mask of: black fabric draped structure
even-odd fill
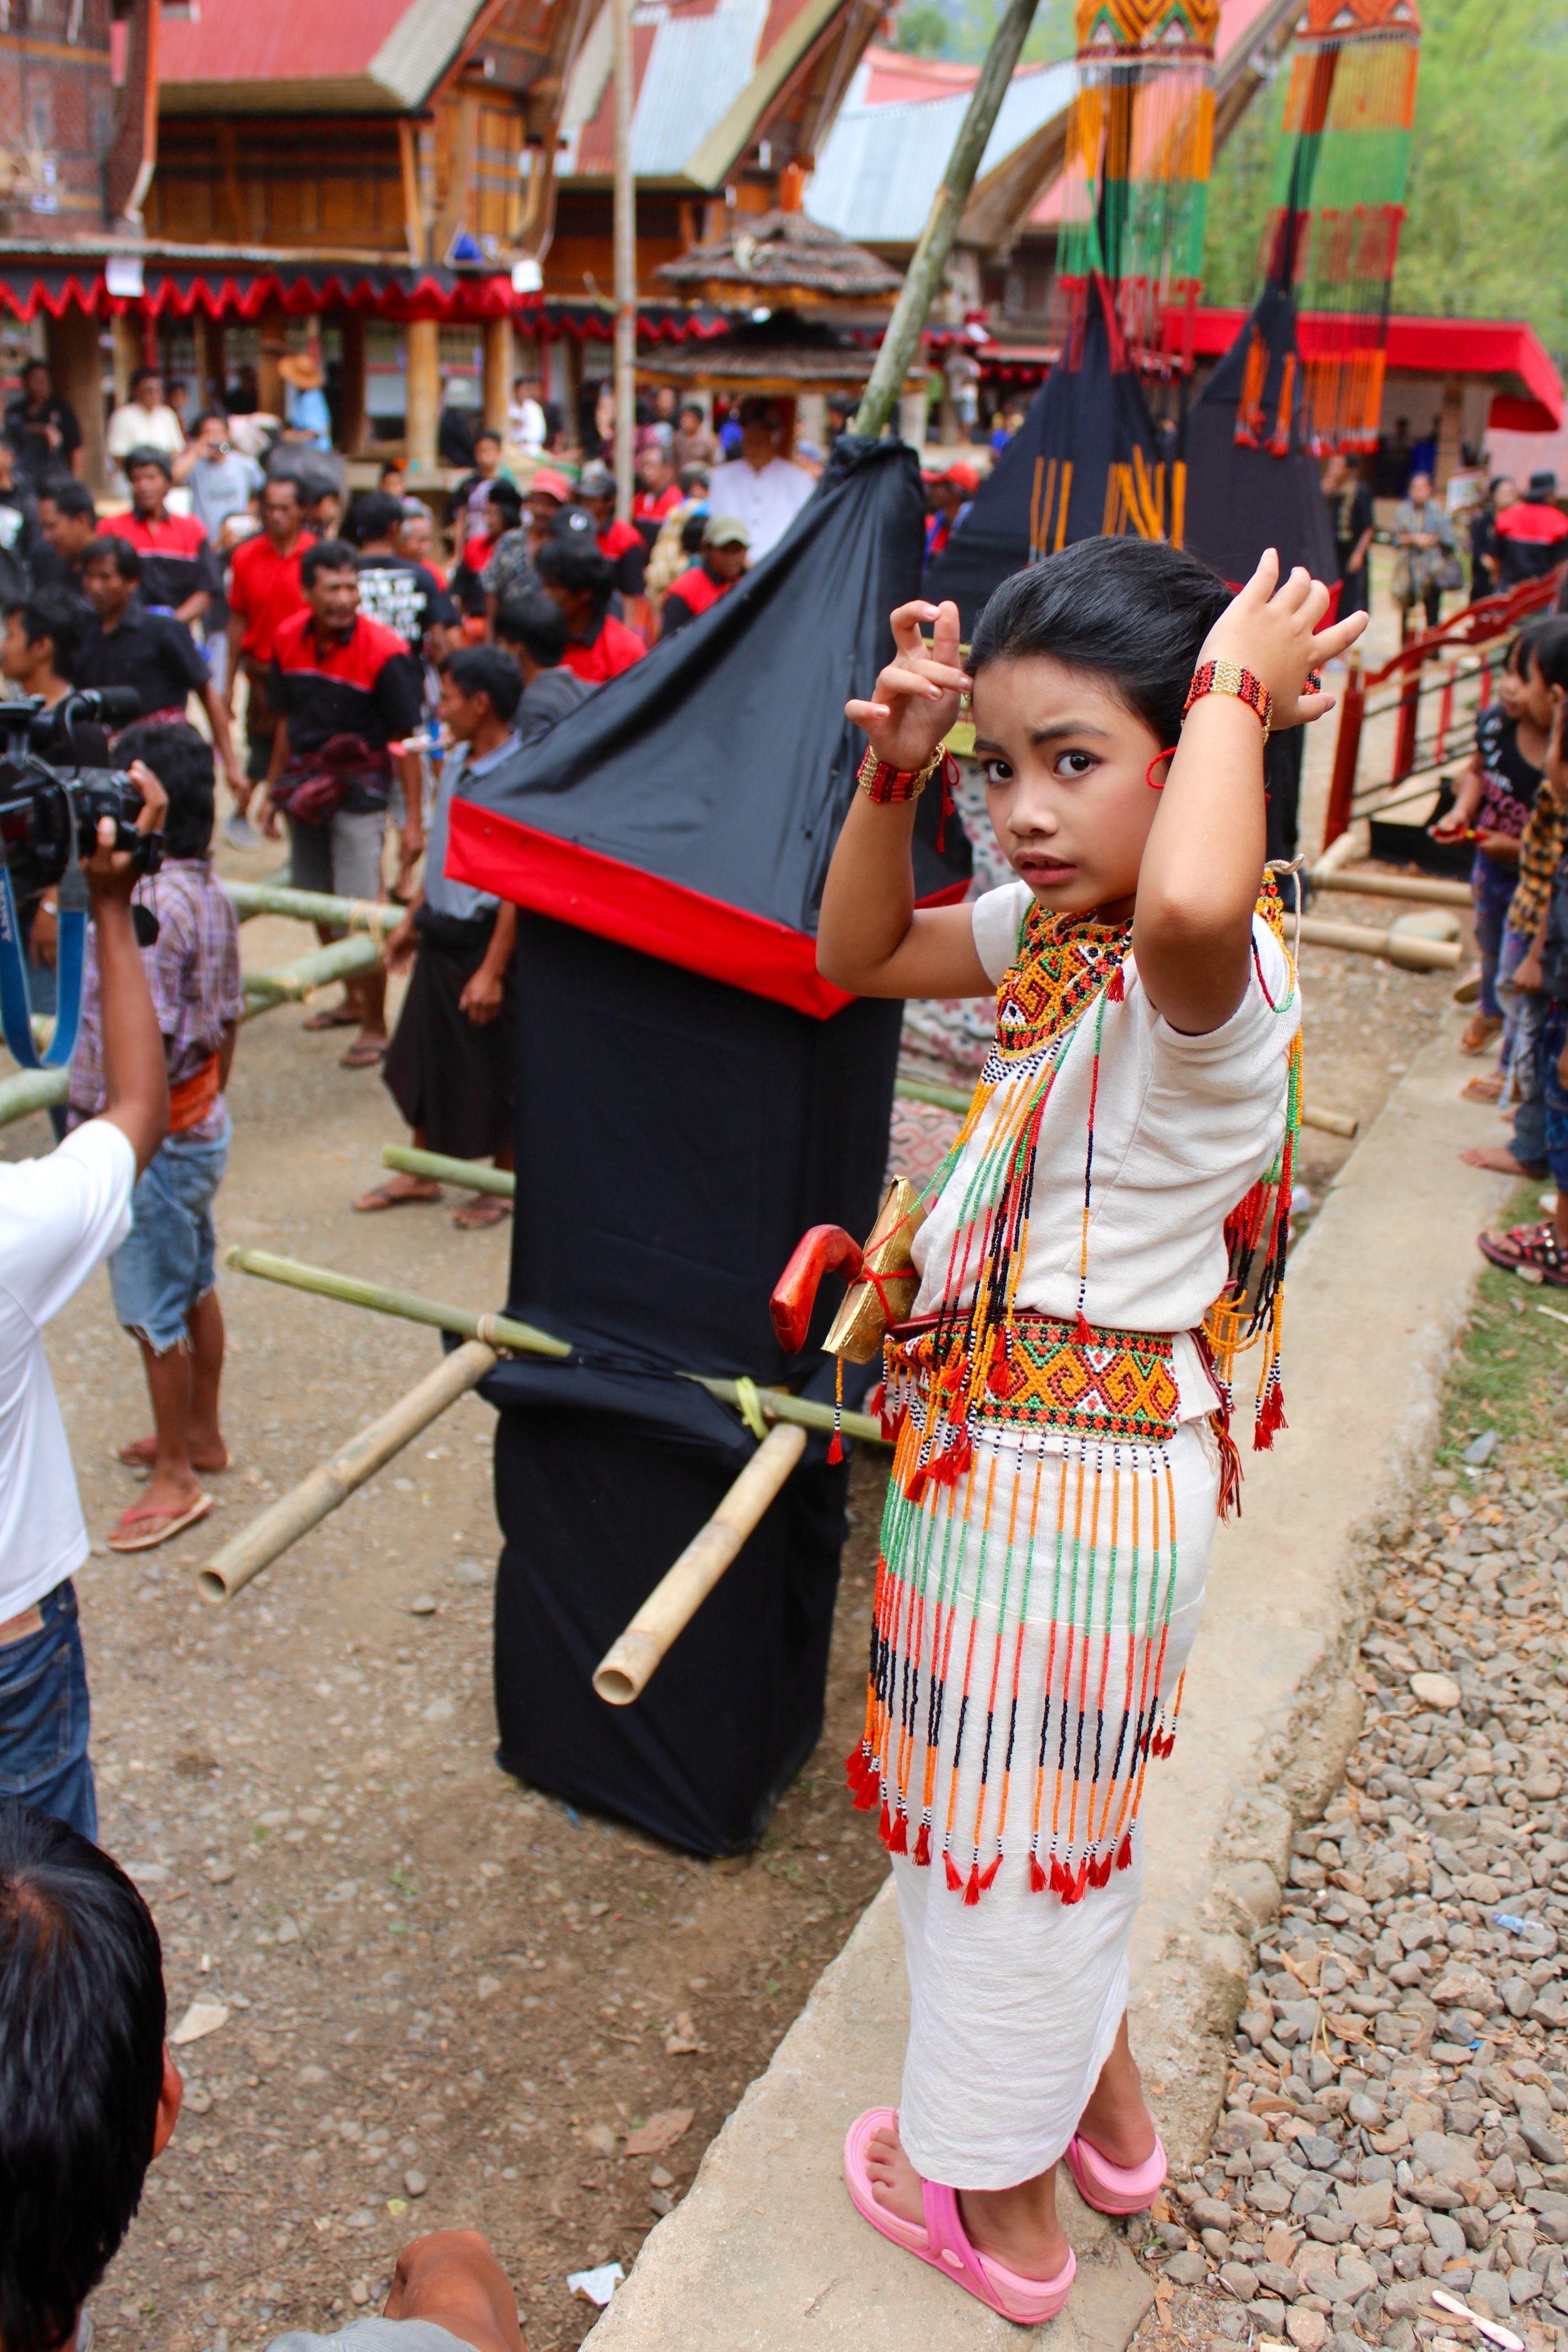
[[[839,442],[820,487],[777,549],[710,612],[585,703],[537,745],[502,800],[458,804],[449,868],[519,904],[516,1194],[509,1309],[573,1342],[570,1362],[510,1360],[485,1385],[499,1412],[495,1486],[505,1544],[498,1580],[494,1666],[502,1764],[566,1800],[616,1813],[703,1854],[746,1849],[818,1737],[848,1475],[816,1437],[784,1490],[636,1704],[611,1709],[590,1687],[597,1660],[715,1507],[756,1445],[743,1421],[680,1370],[785,1384],[830,1402],[834,1368],[819,1346],[839,1290],[824,1297],[805,1350],[785,1359],[771,1328],[767,1297],[802,1232],[816,1222],[868,1232],[882,1187],[901,1013],[899,1003],[847,1000],[816,978],[811,941],[826,860],[854,786],[858,751],[842,705],[891,652],[888,613],[918,588],[923,511],[914,454],[895,443]],[[930,896],[962,896],[970,856],[956,822],[935,850],[935,804],[923,809],[919,886]]]
[[[1088,291],[1075,331],[1031,404],[1021,427],[1001,454],[962,520],[927,570],[921,592],[934,601],[956,600],[966,640],[988,597],[1004,578],[1066,545],[1107,531],[1170,537],[1173,512],[1179,525],[1179,484],[1114,324],[1105,282],[1096,280]]]

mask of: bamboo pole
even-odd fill
[[[1312,887],[1332,892],[1403,899],[1428,905],[1468,908],[1474,903],[1468,884],[1428,877],[1364,874],[1332,870],[1325,874],[1312,874]]]
[[[614,133],[612,217],[615,295],[614,366],[615,448],[617,520],[626,523],[631,517],[635,483],[637,306],[637,302],[636,198],[632,152],[634,106],[633,0],[611,0],[614,87]]]
[[[1300,938],[1308,943],[1355,953],[1380,956],[1403,968],[1418,971],[1457,969],[1463,954],[1459,943],[1428,939],[1410,934],[1305,916],[1300,925]]]
[[[371,968],[381,961],[378,942],[362,934],[334,941],[279,966],[243,976],[243,987],[250,1009],[268,1010],[282,1003],[300,1001],[322,986]]]
[[[892,416],[919,347],[973,183],[1036,11],[1037,0],[1011,0],[995,31],[930,214],[911,259],[854,423],[855,433],[879,437]]]
[[[381,1154],[383,1167],[509,1200],[515,1196],[516,1172],[409,1147],[385,1145]]]
[[[1329,876],[1365,852],[1358,849],[1353,830],[1347,828],[1328,842],[1319,858],[1308,870],[1310,883],[1320,886]]]
[[[804,1452],[806,1438],[803,1429],[776,1427],[768,1433],[710,1518],[679,1557],[603,1658],[592,1676],[595,1692],[611,1706],[626,1706],[638,1697],[672,1645],[727,1570],[779,1493]]]
[[[299,890],[275,883],[225,880],[223,887],[242,919],[259,914],[275,914],[321,925],[341,927],[349,932],[385,932],[396,926],[408,910],[399,905]]]
[[[416,1387],[227,1542],[196,1573],[202,1597],[216,1603],[231,1599],[264,1568],[338,1507],[444,1412],[478,1384],[500,1360],[494,1348],[472,1339],[446,1356]]]
[[[238,1271],[351,1304],[484,1340],[501,1349],[565,1358],[573,1352],[567,1344],[510,1318],[474,1312],[268,1254],[235,1245],[226,1254],[226,1264]],[[711,1396],[744,1412],[754,1401],[765,1417],[807,1429],[832,1430],[836,1417],[832,1406],[792,1395],[786,1391],[677,1370],[677,1376],[702,1386]],[[879,1423],[865,1413],[845,1412],[837,1421],[845,1437],[885,1444]]]

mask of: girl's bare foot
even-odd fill
[[[1506,1146],[1472,1146],[1462,1150],[1459,1156],[1464,1163],[1484,1170],[1534,1180],[1542,1179],[1547,1172],[1543,1167],[1528,1165],[1520,1161]]]
[[[974,2247],[1022,2277],[1043,2280],[1058,2277],[1067,2261],[1070,2245],[1054,2212],[1054,2170],[1011,2189],[996,2191],[959,2191],[959,2208],[963,2225]],[[877,2203],[903,2221],[924,2227],[922,2182],[904,2152],[896,2127],[873,2132],[868,2145],[867,2168]]]
[[[1131,2055],[1125,2015],[1112,2050],[1079,2120],[1079,2130],[1089,2144],[1110,2163],[1130,2169],[1145,2162],[1153,2153],[1156,2135],[1142,2089],[1140,2072]]]

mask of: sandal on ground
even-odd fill
[[[301,1025],[307,1034],[321,1033],[342,1027],[359,1027],[361,1015],[345,1004],[322,1009],[310,1014]]]
[[[1478,1246],[1489,1262],[1509,1270],[1535,1269],[1542,1281],[1551,1286],[1568,1287],[1568,1262],[1557,1240],[1554,1224],[1548,1220],[1538,1224],[1519,1225],[1504,1233],[1483,1231],[1478,1237]]]
[[[184,1509],[173,1512],[156,1509],[129,1507],[106,1539],[110,1549],[119,1553],[131,1553],[154,1548],[204,1519],[214,1508],[214,1496],[203,1492]]]
[[[430,1205],[442,1198],[440,1186],[435,1185],[428,1191],[395,1190],[385,1185],[377,1185],[355,1200],[352,1205],[356,1213],[373,1213],[406,1205]]]
[[[1461,1098],[1489,1104],[1496,1104],[1501,1097],[1504,1080],[1502,1072],[1476,1076],[1461,1088]]]
[[[464,1231],[490,1229],[501,1223],[511,1215],[511,1204],[503,1198],[488,1195],[481,1195],[458,1208],[453,1214],[452,1223],[457,1229]]]
[[[877,2203],[868,2168],[868,2138],[879,2129],[897,2126],[893,2110],[873,2109],[861,2116],[849,2128],[844,2149],[844,2171],[848,2192],[858,2211],[874,2229],[1010,2321],[1020,2326],[1034,2326],[1054,2317],[1066,2305],[1076,2272],[1076,2259],[1070,2250],[1062,2271],[1050,2280],[1033,2280],[1014,2273],[973,2245],[963,2224],[954,2189],[923,2180],[924,2227],[909,2223]]]
[[[1118,2167],[1080,2136],[1073,2137],[1064,2157],[1081,2199],[1097,2210],[1115,2217],[1147,2210],[1166,2179],[1167,2156],[1156,2133],[1153,2150],[1149,2158],[1137,2167]]]
[[[389,1040],[376,1041],[361,1039],[348,1048],[339,1058],[339,1067],[351,1070],[375,1067],[384,1060],[387,1053]]]
[[[1475,1055],[1484,1052],[1500,1032],[1503,1024],[1501,1015],[1488,1015],[1479,1010],[1472,1014],[1460,1038],[1460,1050],[1468,1055]]]

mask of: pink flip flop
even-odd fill
[[[1111,2216],[1130,2215],[1149,2209],[1166,2178],[1167,2156],[1157,2135],[1152,2152],[1141,2165],[1130,2168],[1117,2166],[1079,2136],[1072,2138],[1066,2151],[1066,2159],[1081,2199],[1096,2210]]]
[[[922,2180],[925,2228],[905,2221],[877,2203],[868,2171],[867,2154],[870,2134],[898,2122],[893,2110],[876,2108],[858,2117],[847,2135],[843,2160],[847,2187],[856,2209],[874,2229],[1013,2323],[1031,2326],[1054,2317],[1065,2306],[1076,2273],[1076,2259],[1070,2250],[1062,2271],[1048,2281],[1025,2278],[973,2247],[963,2227],[953,2189]]]

